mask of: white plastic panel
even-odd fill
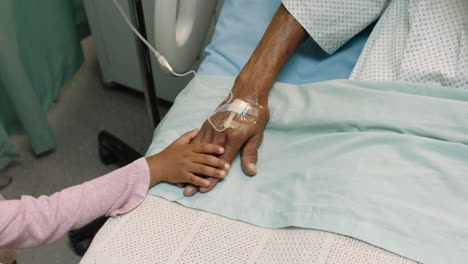
[[[98,59],[101,69],[104,81],[118,83],[143,92],[143,88],[139,69],[137,51],[133,34],[126,24],[111,0],[102,0],[98,1],[90,0],[84,0],[87,15],[95,45]],[[122,7],[128,14],[129,10],[127,0],[118,0]]]

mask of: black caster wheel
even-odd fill
[[[107,165],[118,162],[118,157],[115,156],[111,150],[111,146],[113,138],[113,136],[109,134],[109,133],[105,131],[101,131],[98,136],[99,152],[100,159],[103,164]]]
[[[102,131],[98,134],[99,154],[100,158],[102,162],[106,165],[116,163],[121,166],[124,166],[142,157],[143,156],[119,139],[106,131]]]
[[[79,256],[84,256],[92,241],[95,236],[99,230],[105,223],[107,221],[108,217],[101,216],[92,222],[79,229],[70,231],[68,234],[70,244],[74,252]]]
[[[99,146],[99,155],[100,159],[103,164],[108,165],[115,163],[118,161],[117,157],[116,157],[108,150],[103,146]]]

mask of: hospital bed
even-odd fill
[[[355,263],[378,263],[407,264],[415,262],[351,237],[313,229],[289,228],[273,229],[265,228],[200,210],[193,209],[149,194],[143,204],[126,215],[109,219],[96,236],[91,246],[81,262],[82,264],[99,263],[291,263],[318,263],[322,264]],[[198,71],[200,75],[236,76],[246,62],[261,37],[280,1],[264,0],[260,1],[242,0],[225,0],[211,44],[205,50],[206,57]],[[279,77],[278,81],[287,83],[298,84],[338,79],[347,79],[362,49],[370,30],[370,28],[356,37],[334,56],[327,56],[310,38],[301,46]],[[183,103],[176,101],[172,109],[181,108]],[[159,130],[164,130],[164,126],[160,126]],[[174,58],[168,57],[169,62]]]

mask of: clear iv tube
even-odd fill
[[[113,0],[114,5],[115,5],[127,24],[135,34],[150,50],[158,60],[159,63],[168,70],[174,75],[180,77],[187,76],[185,75],[193,74],[197,76],[196,72],[193,70],[183,73],[178,73],[174,71],[168,62],[166,58],[159,53],[138,31],[133,25],[120,4],[119,4],[117,0]]]
[[[182,77],[193,74],[196,80],[200,86],[206,88],[201,82],[199,77],[197,73],[193,70],[188,71],[184,73],[178,73],[173,70],[166,58],[157,51],[138,31],[133,25],[120,4],[119,4],[117,0],[113,0],[113,2],[116,7],[124,19],[126,23],[131,29],[134,33],[150,50],[157,59],[159,63],[175,76]],[[219,130],[212,124],[211,117],[207,120],[215,130],[219,132],[223,132],[227,129]],[[232,90],[226,103],[230,103],[233,97]]]

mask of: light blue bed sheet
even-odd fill
[[[408,83],[339,80],[312,84],[296,85],[278,83],[272,88],[269,101],[271,115],[259,153],[258,176],[248,177],[241,170],[239,156],[235,159],[228,176],[210,192],[189,198],[183,196],[181,188],[163,183],[151,189],[149,193],[188,206],[267,228],[279,228],[291,226],[324,230],[353,237],[414,260],[426,263],[466,263],[468,256],[468,94],[461,90]],[[147,154],[156,154],[183,133],[199,126],[228,94],[234,79],[230,77],[201,76],[202,88],[194,79],[179,96],[173,107],[156,130],[154,139]]]
[[[205,50],[205,58],[197,73],[205,75],[237,76],[240,71],[246,63],[263,35],[273,16],[281,2],[280,0],[225,0],[211,43]],[[372,28],[372,26],[355,37],[332,56],[327,54],[310,38],[301,45],[284,68],[276,81],[297,84],[338,79],[347,79],[354,67]]]

